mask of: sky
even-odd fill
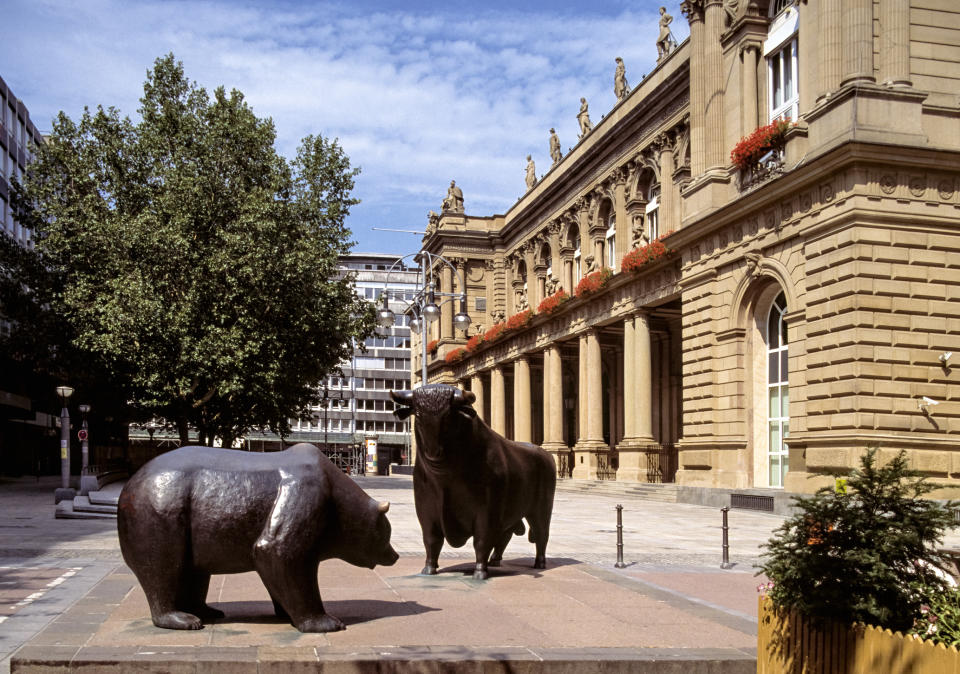
[[[278,151],[292,159],[300,140],[311,133],[338,139],[354,166],[361,168],[353,195],[361,200],[346,220],[356,242],[354,251],[404,255],[419,250],[422,235],[374,229],[425,230],[428,210],[438,211],[451,179],[462,188],[468,215],[504,214],[525,191],[526,156],[531,153],[541,176],[549,169],[549,129],[555,126],[564,151],[576,144],[579,97],[586,96],[594,124],[614,106],[614,58],[623,57],[631,87],[655,66],[659,0],[508,2],[502,0],[381,2],[193,0],[0,0],[6,30],[0,44],[0,75],[27,107],[38,130],[48,132],[58,111],[79,119],[85,106],[112,105],[135,120],[145,78],[155,59],[171,52],[184,64],[186,75],[210,92],[218,86],[241,90],[257,115],[274,119]],[[689,34],[678,0],[666,2],[678,43]]]

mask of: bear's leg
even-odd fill
[[[188,563],[186,558],[187,534],[179,523],[181,512],[159,512],[159,507],[146,497],[136,501],[131,498],[126,506],[124,516],[125,520],[121,545],[124,559],[139,581],[147,599],[154,625],[161,628],[190,630],[201,629],[203,625],[201,619],[192,613],[184,610],[180,601],[186,596],[183,584],[186,578]],[[167,501],[178,501],[175,497]]]
[[[430,526],[422,526],[423,534],[423,538],[426,554],[425,565],[420,573],[423,575],[434,575],[438,573],[439,566],[438,563],[439,556],[444,540],[442,532],[437,524]]]
[[[196,615],[206,622],[211,622],[223,618],[225,612],[207,605],[206,600],[209,590],[210,574],[189,570],[184,573],[185,577],[181,585],[181,592],[175,605],[180,609]]]
[[[326,613],[320,596],[317,577],[318,563],[312,563],[302,560],[298,563],[292,563],[291,560],[271,555],[257,546],[254,555],[255,567],[274,602],[275,612],[279,603],[280,609],[288,615],[292,624],[301,632],[331,632],[345,629],[345,625],[338,619]]]
[[[276,617],[283,619],[289,619],[290,617],[286,610],[278,600],[271,594],[271,599]]]
[[[274,602],[287,613],[293,625],[301,632],[329,632],[346,628],[341,621],[325,612],[319,591],[317,575],[318,561],[316,542],[322,539],[326,518],[323,512],[325,498],[320,481],[291,479],[283,479],[265,529],[253,547],[254,566]]]

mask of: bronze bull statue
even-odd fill
[[[536,445],[509,440],[494,432],[478,417],[472,405],[476,395],[447,385],[427,385],[412,391],[391,391],[392,398],[399,406],[395,413],[401,420],[414,414],[417,453],[413,479],[416,512],[421,526],[426,553],[423,574],[437,574],[439,553],[445,539],[452,547],[461,547],[472,535],[476,562],[473,578],[482,580],[488,578],[488,566],[499,566],[503,552],[512,536],[524,534],[523,518],[529,526],[529,539],[536,547],[534,567],[543,570],[556,482],[556,467],[552,456]]]

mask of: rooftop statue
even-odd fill
[[[209,447],[185,447],[160,455],[143,466],[124,486],[118,504],[118,533],[122,556],[142,586],[156,627],[192,630],[225,614],[205,604],[211,575],[256,571],[268,590],[277,616],[287,618],[300,632],[327,632],[345,629],[341,621],[325,612],[318,588],[317,568],[321,560],[338,558],[364,568],[394,564],[399,557],[390,544],[389,502],[376,503],[312,444],[297,444],[282,452],[264,454]]]
[[[550,132],[549,149],[551,158],[554,165],[560,162],[562,158],[562,153],[559,139],[554,128],[550,128]]]
[[[438,558],[445,539],[452,547],[461,548],[472,535],[476,562],[473,578],[480,580],[488,579],[488,566],[500,566],[504,550],[512,536],[524,534],[524,518],[529,526],[529,541],[536,545],[534,568],[546,568],[545,556],[556,482],[556,466],[553,458],[539,446],[507,439],[496,433],[479,418],[473,407],[476,395],[448,385],[432,384],[410,391],[391,391],[391,397],[397,404],[396,414],[401,420],[416,415],[415,433],[418,450],[413,475],[415,506],[427,555],[422,574],[438,574]]]
[[[660,29],[656,43],[658,54],[658,61],[671,52],[676,45],[669,26],[672,20],[672,16],[666,13],[666,8],[662,6],[659,9],[660,16],[659,23]]]
[[[443,202],[442,210],[458,213],[464,213],[464,200],[462,190],[456,186],[455,181],[452,179],[446,197]]]
[[[527,190],[532,189],[537,182],[535,164],[532,159],[531,155],[527,155],[527,162],[525,174],[525,179]]]
[[[630,90],[625,74],[625,67],[622,58],[618,57],[617,56],[615,60],[617,64],[615,74],[615,80],[614,84],[615,94],[619,102],[628,96]]]
[[[580,110],[577,116],[580,130],[579,138],[582,138],[591,131],[593,127],[589,117],[588,104],[585,98],[581,97],[580,101],[581,103]]]

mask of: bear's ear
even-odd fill
[[[389,501],[383,501],[379,502],[377,508],[379,513],[384,514],[388,512],[390,505]]]

